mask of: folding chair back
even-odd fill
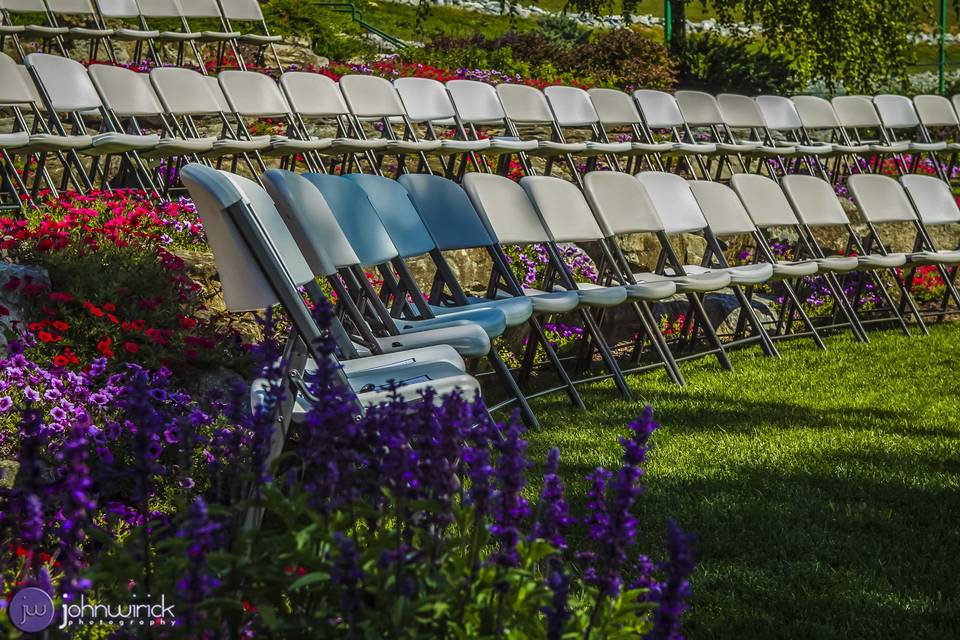
[[[664,226],[664,230],[668,235],[699,231],[706,227],[707,223],[699,206],[686,180],[674,173],[658,172],[640,172],[636,176],[646,190]]]
[[[349,111],[337,84],[332,78],[318,73],[296,72],[285,72],[280,79],[280,85],[289,104],[294,111],[305,117],[332,117],[345,115]]]
[[[219,112],[228,113],[231,109],[230,105],[225,95],[217,77],[213,76],[203,76],[203,80],[207,84],[211,94],[216,102]]]
[[[375,76],[353,74],[340,77],[340,87],[350,111],[358,118],[377,118],[397,116],[405,116],[405,110],[396,89],[388,80]]]
[[[439,176],[426,174],[404,174],[398,178],[398,183],[406,190],[420,217],[432,236],[438,248],[445,251],[493,246],[496,242],[478,215],[469,197],[462,187],[453,181]]]
[[[148,75],[135,72],[125,68],[108,65],[91,65],[88,69],[89,76],[100,95],[105,106],[119,116],[126,117],[154,116],[163,113],[163,108],[154,91]]]
[[[675,97],[684,119],[690,126],[697,127],[718,125],[724,122],[717,99],[710,94],[698,91],[683,90],[676,92]]]
[[[824,129],[836,130],[842,125],[832,104],[825,99],[817,96],[794,96],[792,100],[796,107],[801,121],[804,127],[811,130]]]
[[[269,75],[249,71],[225,70],[218,74],[219,85],[232,111],[242,116],[271,117],[285,117],[289,115],[290,109],[276,82]]]
[[[445,84],[458,114],[465,124],[501,124],[505,119],[506,115],[496,89],[489,84],[468,80],[451,80]]]
[[[434,79],[407,77],[394,79],[393,83],[401,99],[406,112],[410,120],[417,123],[422,122],[451,121],[456,114],[452,101],[443,84]]]
[[[599,116],[591,100],[590,94],[581,88],[556,85],[544,88],[543,93],[548,101],[557,122],[562,127],[589,127],[595,125],[599,122]]]
[[[773,131],[791,131],[803,128],[803,123],[797,110],[795,103],[786,97],[769,95],[755,97],[756,103],[768,128]]]
[[[369,266],[382,264],[398,257],[399,253],[362,188],[356,183],[339,176],[314,173],[307,173],[303,175],[318,189],[329,206],[341,228],[346,241],[359,260],[350,264],[337,262],[338,267],[357,265]],[[331,255],[347,255],[346,248],[333,246],[338,243],[336,238],[329,238],[330,247],[327,252]]]
[[[359,259],[351,247],[333,213],[323,196],[314,184],[305,177],[286,170],[270,169],[263,176],[266,188],[314,274],[326,277],[336,274],[338,266],[347,266],[359,263]]]
[[[960,116],[960,95],[956,95],[951,98],[951,103],[956,113]]]
[[[97,7],[101,15],[108,18],[136,18],[140,16],[141,10],[136,0],[96,0]]]
[[[615,89],[591,88],[588,93],[599,120],[602,124],[613,127],[639,125],[643,122],[636,105],[627,93]]]
[[[27,55],[24,62],[37,79],[49,108],[57,112],[80,112],[99,109],[103,106],[100,98],[83,65],[71,59],[48,54],[35,53]]]
[[[960,224],[960,208],[949,185],[943,181],[933,176],[914,174],[909,174],[900,177],[900,181],[912,203],[921,221],[926,225]]]
[[[204,165],[191,164],[184,168],[181,175],[202,218],[206,235],[214,254],[214,260],[220,277],[226,309],[233,312],[259,310],[271,307],[281,302],[243,237],[231,220],[227,210],[239,202],[248,202],[257,214],[257,218],[279,254],[293,283],[302,285],[313,280],[315,276],[301,254],[295,241],[279,215],[270,196],[256,185],[240,176],[229,176]]]
[[[960,127],[960,122],[953,107],[947,98],[937,95],[920,95],[914,97],[913,102],[919,118],[923,125],[929,127]]]
[[[181,18],[183,14],[180,4],[178,0],[136,0],[140,10],[140,14],[149,18]]]
[[[152,69],[149,75],[154,88],[166,111],[175,115],[205,115],[219,113],[223,110],[218,96],[214,94],[210,80],[216,85],[216,78],[208,78],[190,69],[166,67]]]
[[[356,184],[363,190],[401,257],[405,258],[423,255],[436,248],[436,244],[404,187],[395,180],[380,176],[353,173],[342,177]]]
[[[860,96],[837,96],[832,99],[832,103],[841,126],[847,128],[860,129],[880,127],[881,122],[873,103],[867,98]]]
[[[783,190],[793,207],[799,220],[810,227],[824,226],[845,225],[849,224],[849,219],[840,202],[831,184],[819,178],[807,175],[793,174],[782,177]]]
[[[94,15],[95,11],[90,0],[45,0],[46,5],[50,13],[61,15]]]
[[[221,0],[220,4],[224,17],[231,21],[250,22],[255,22],[264,23],[264,17],[258,0]]]
[[[640,113],[647,127],[655,129],[671,129],[684,126],[684,118],[675,98],[667,93],[655,90],[638,90],[633,92],[633,96],[639,106]]]
[[[491,234],[500,244],[520,244],[547,243],[553,239],[543,225],[533,205],[520,185],[506,177],[492,174],[468,173],[463,179],[463,186],[476,210],[481,216]]]
[[[219,4],[217,0],[186,0],[180,2],[182,15],[188,18],[210,18],[221,19],[222,17]]]
[[[888,94],[883,94],[873,97],[873,103],[879,115],[883,125],[891,129],[914,129],[920,125],[920,120],[911,100],[903,96]]]
[[[556,242],[581,242],[596,241],[605,237],[583,194],[575,184],[557,177],[543,176],[528,176],[521,179],[520,184],[534,205],[546,227]]]
[[[43,0],[3,0],[1,7],[5,10],[11,13],[46,13],[46,6]]]
[[[31,98],[31,101],[42,111],[46,111],[46,105],[45,105],[34,80],[27,68],[23,65],[17,65],[16,70],[28,92]]]
[[[22,68],[7,54],[0,52],[0,105],[28,105],[35,102],[39,97],[31,79],[23,74]]]
[[[767,127],[767,123],[757,103],[747,96],[727,93],[718,95],[717,100],[723,120],[730,128],[763,129]]]
[[[797,216],[780,186],[775,181],[768,177],[756,174],[736,174],[731,177],[730,183],[731,187],[738,195],[754,224],[759,228],[780,227],[796,227],[799,223]]]
[[[649,195],[641,182],[629,174],[611,171],[591,171],[584,176],[584,188],[586,197],[606,237],[631,233],[655,233],[663,230],[664,226]]]
[[[530,86],[517,84],[501,83],[495,88],[507,117],[515,123],[530,124],[550,124],[554,122],[554,117],[545,95],[539,90]]]
[[[888,176],[876,174],[856,174],[848,178],[847,185],[860,212],[866,221],[873,223],[906,222],[916,220],[916,215],[901,185],[894,179]]]
[[[754,233],[757,228],[736,192],[728,186],[718,182],[696,180],[689,182],[690,189],[698,203],[704,217],[707,221],[711,230],[716,236],[745,235]]]

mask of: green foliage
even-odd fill
[[[271,0],[263,5],[263,12],[268,24],[274,33],[289,34],[308,39],[311,48],[314,52],[332,59],[343,60],[375,54],[375,49],[363,39],[364,32],[347,14],[335,13],[331,9],[318,6],[310,0]]]
[[[757,43],[742,38],[725,38],[708,34],[695,34],[687,38],[680,70],[680,83],[684,88],[699,89],[713,93],[732,92],[753,95],[769,93],[783,95],[789,95],[803,89],[795,77],[791,62],[783,53],[766,51]]]

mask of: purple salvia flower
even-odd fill
[[[671,519],[667,525],[667,544],[670,560],[661,567],[667,572],[667,578],[661,587],[658,597],[659,606],[654,615],[654,628],[647,637],[653,640],[683,640],[680,630],[681,616],[687,608],[687,601],[691,595],[691,591],[688,579],[695,567],[695,561],[691,548],[693,537],[685,532]]]
[[[529,516],[529,504],[522,494],[526,481],[525,474],[530,465],[525,456],[527,442],[522,438],[523,430],[515,412],[509,423],[504,427],[502,439],[493,443],[498,452],[496,470],[497,492],[494,497],[493,524],[489,530],[500,541],[499,548],[493,559],[497,564],[506,567],[516,566],[519,561],[517,549],[520,539],[520,526],[523,520]]]
[[[544,473],[543,487],[540,494],[538,517],[534,525],[531,538],[538,538],[546,541],[558,550],[566,549],[567,545],[564,536],[564,531],[572,522],[564,496],[564,484],[557,473],[559,462],[559,452],[558,448],[552,448],[548,453]]]

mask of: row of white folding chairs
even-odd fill
[[[190,46],[200,70],[206,68],[198,44],[216,44],[216,62],[218,67],[228,47],[240,67],[246,67],[239,47],[240,43],[256,47],[256,61],[262,63],[264,50],[271,47],[274,61],[279,69],[280,63],[275,46],[282,38],[270,34],[257,0],[1,0],[0,7],[3,22],[0,26],[0,37],[10,37],[20,55],[24,55],[21,39],[39,40],[55,46],[66,56],[69,41],[91,41],[90,59],[95,59],[101,42],[106,44],[105,49],[111,60],[115,60],[114,41],[136,42],[135,59],[140,60],[145,46],[152,59],[160,64],[159,45],[173,44],[178,46],[177,64],[184,64],[184,46]],[[174,31],[151,29],[148,19],[175,20],[181,28]],[[17,14],[45,15],[45,24],[18,24]],[[212,20],[219,24],[217,30],[197,30],[191,27],[191,20]],[[87,20],[87,26],[69,26],[63,23],[63,17],[81,17]],[[253,29],[235,30],[240,23],[252,25]]]

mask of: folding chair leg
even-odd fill
[[[685,386],[685,380],[673,355],[670,351],[669,346],[658,328],[657,323],[647,302],[643,301],[634,305],[641,320],[644,330],[649,337],[654,348],[657,352],[671,381],[678,385]]]
[[[531,429],[535,429],[539,427],[539,423],[512,374],[495,349],[491,348],[489,353],[487,359],[498,376],[506,389],[516,400],[518,404],[522,420],[527,427]]]
[[[536,316],[531,316],[528,322],[531,328],[530,338],[537,338],[529,342],[528,347],[532,366],[538,345],[542,346],[553,368],[561,378],[571,402],[578,408],[582,410],[586,409],[584,402],[561,362],[558,355],[546,336],[543,328]],[[521,374],[520,385],[524,384],[529,374],[526,361]],[[523,359],[528,357],[526,352]]]
[[[911,334],[906,320],[897,308],[889,294],[881,278],[876,272],[872,272],[871,275],[885,302],[891,310],[902,329],[905,335],[910,336]],[[895,272],[893,277],[896,278]]]
[[[830,289],[834,299],[835,311],[841,311],[846,318],[855,337],[863,343],[870,343],[869,337],[857,314],[855,307],[846,297],[841,284],[834,273],[827,273],[824,277]]]
[[[709,320],[708,316],[700,298],[698,295],[690,293],[687,297],[693,307],[703,326],[703,330],[711,344],[717,351],[717,359],[723,369],[732,371],[733,367],[721,342]]]
[[[813,339],[819,349],[825,351],[828,349],[817,331],[813,323],[803,308],[798,296],[789,282],[783,280],[783,284],[788,296],[796,308],[801,320],[810,332]],[[789,332],[789,325],[787,329]]]
[[[891,269],[890,272],[900,290],[902,298],[906,301],[912,313],[916,319],[919,327],[924,335],[929,335],[929,331],[915,302],[909,291],[895,270]]]
[[[753,326],[761,342],[761,346],[768,357],[780,358],[781,357],[779,352],[763,326],[753,307],[750,299],[739,286],[735,286],[733,289],[741,307],[741,312],[747,314],[747,318]]]
[[[630,399],[632,396],[623,374],[595,319],[588,309],[579,309],[580,315],[586,325],[592,341],[599,352],[609,373],[611,374],[618,389],[625,398]]]

